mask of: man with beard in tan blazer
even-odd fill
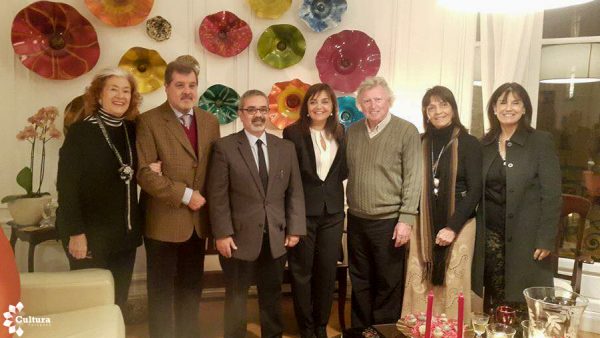
[[[261,337],[281,337],[283,330],[281,319],[281,287],[286,256],[286,249],[295,246],[301,236],[306,234],[304,199],[300,174],[294,145],[289,141],[278,138],[265,132],[266,116],[269,110],[266,95],[258,90],[250,90],[240,97],[239,115],[245,129],[216,141],[209,173],[208,196],[211,222],[221,265],[226,277],[225,322],[225,338],[242,338],[246,336],[246,299],[249,286],[255,279],[258,289],[261,330]]]
[[[180,58],[167,65],[165,76],[166,102],[140,116],[137,128],[137,146],[139,162],[138,182],[143,190],[142,201],[145,208],[145,220],[144,239],[147,257],[147,280],[149,311],[149,332],[151,338],[180,338],[201,336],[198,325],[199,303],[202,290],[201,284],[204,262],[205,239],[210,233],[205,197],[205,181],[207,166],[214,141],[220,137],[218,121],[213,115],[196,107],[198,96],[198,73],[196,64]],[[160,161],[162,172],[158,173],[151,170],[149,164]]]

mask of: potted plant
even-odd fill
[[[44,206],[51,201],[51,195],[47,192],[40,192],[44,178],[46,153],[46,143],[53,139],[59,139],[62,133],[56,128],[54,122],[58,114],[57,108],[52,106],[39,109],[37,113],[27,119],[29,124],[22,130],[18,132],[17,139],[28,141],[31,145],[29,166],[19,171],[16,178],[17,183],[25,190],[26,194],[16,195],[11,195],[4,197],[0,202],[7,203],[9,211],[15,223],[22,225],[36,225],[41,220]],[[36,150],[41,147],[41,157],[39,161],[38,178],[34,186],[34,175],[36,163]]]

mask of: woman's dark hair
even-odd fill
[[[428,89],[422,99],[422,104],[423,124],[425,132],[428,133],[432,128],[436,128],[428,121],[429,119],[427,113],[427,108],[431,102],[431,97],[437,97],[442,101],[448,103],[452,107],[453,113],[451,121],[452,125],[460,128],[461,130],[466,132],[466,128],[462,124],[459,117],[457,104],[455,98],[453,94],[447,87],[441,86],[435,86],[432,88]]]
[[[343,138],[343,127],[340,125],[337,112],[338,110],[336,95],[330,86],[324,83],[318,83],[309,87],[309,88],[303,98],[300,113],[300,117],[297,123],[301,125],[304,132],[309,133],[309,130],[312,120],[308,113],[308,102],[321,92],[325,92],[330,98],[332,106],[332,114],[328,117],[324,128],[327,134],[339,141]]]
[[[494,107],[498,101],[498,100],[505,99],[510,92],[524,103],[525,112],[518,122],[518,128],[522,128],[529,132],[533,130],[531,126],[532,106],[531,100],[525,88],[519,84],[514,82],[507,82],[498,87],[493,93],[490,98],[487,105],[487,115],[490,126],[490,130],[483,136],[482,141],[487,142],[497,139],[501,131],[500,123],[494,111]]]

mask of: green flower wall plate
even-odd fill
[[[223,125],[231,122],[238,118],[237,111],[240,95],[233,89],[224,85],[218,84],[209,87],[200,97],[198,106],[206,111],[210,112],[218,118],[219,124]]]

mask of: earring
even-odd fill
[[[333,116],[333,112],[332,114],[331,112],[329,116]]]
[[[310,114],[307,113],[306,116],[309,117],[310,117]]]

